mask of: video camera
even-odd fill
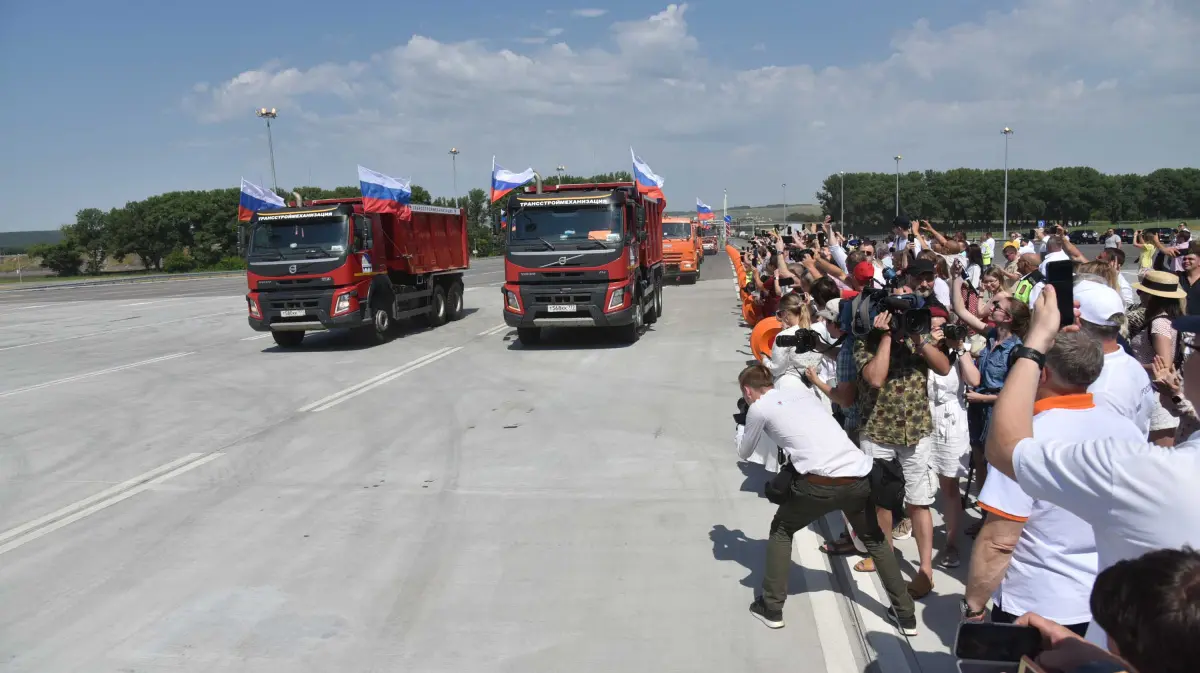
[[[968,336],[968,330],[965,326],[957,324],[947,324],[942,327],[943,334],[947,340],[956,341],[963,341]]]
[[[777,336],[774,343],[778,346],[790,348],[794,348],[797,353],[805,353],[817,349],[824,341],[817,332],[809,329],[801,329],[793,334],[781,334]]]
[[[850,302],[842,302],[839,315],[839,325],[842,330],[857,337],[863,337],[871,332],[876,316],[885,311],[892,313],[890,327],[892,331],[908,334],[925,334],[931,331],[931,315],[921,298],[913,294],[891,295],[887,289],[866,289]]]

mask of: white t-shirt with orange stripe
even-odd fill
[[[1096,542],[1091,526],[1076,515],[1048,501],[1031,497],[1014,481],[998,471],[992,470],[979,497],[980,508],[996,516],[1025,523],[1005,576],[993,598],[1005,612],[1018,616],[1028,612],[1036,612],[1061,624],[1080,624],[1091,620],[1089,598],[1098,569]],[[1106,438],[1140,441],[1144,438],[1133,423],[1103,407],[1096,407],[1090,393],[1042,399],[1036,404],[1032,430],[1035,441],[1065,440],[1075,442]]]

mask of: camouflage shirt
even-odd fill
[[[933,427],[927,391],[928,367],[923,358],[912,350],[907,340],[892,339],[888,376],[879,389],[871,386],[861,374],[863,369],[872,358],[883,334],[875,332],[866,339],[855,340],[855,365],[859,373],[857,397],[864,436],[875,442],[911,447],[932,433]]]

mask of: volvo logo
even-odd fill
[[[557,262],[560,265],[565,265],[567,261],[567,259],[564,255],[564,257],[560,257]]]
[[[297,271],[297,265],[290,265],[288,269],[290,274],[295,274]]]

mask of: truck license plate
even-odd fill
[[[281,317],[302,317],[306,314],[304,310],[282,310],[281,313]]]
[[[574,312],[577,310],[576,305],[570,304],[563,305],[548,305],[548,312],[553,313],[557,313]]]

